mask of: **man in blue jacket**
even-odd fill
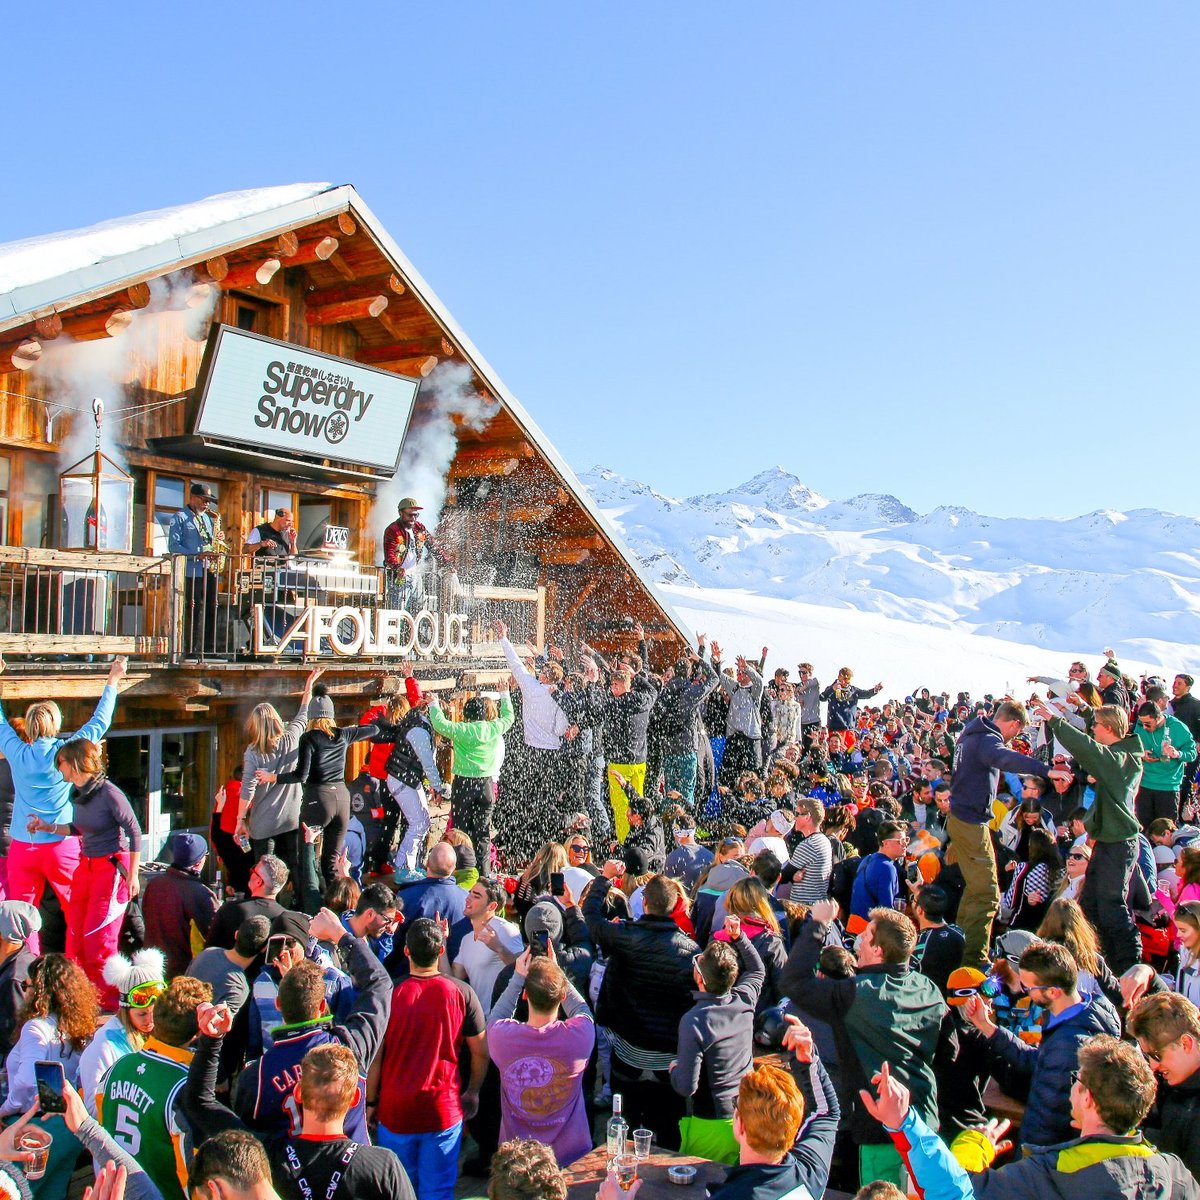
[[[847,929],[850,934],[859,934],[866,928],[872,908],[899,908],[901,888],[897,862],[903,863],[909,839],[904,827],[896,822],[884,821],[878,827],[879,851],[867,856],[855,874],[851,899],[851,909]]]
[[[1081,1047],[1099,1034],[1121,1035],[1120,1019],[1102,994],[1083,1000],[1077,991],[1078,969],[1068,950],[1056,943],[1034,942],[1022,953],[1018,966],[1019,980],[1033,1003],[1049,1010],[1039,1045],[1031,1045],[994,1023],[985,1001],[977,993],[963,1007],[963,1014],[987,1040],[987,1048],[993,1063],[993,1074],[1003,1081],[1006,1076],[1028,1086],[1028,1098],[1019,1136],[1026,1147],[1043,1147],[1057,1144],[1071,1138],[1070,1096]]]
[[[1022,704],[1006,700],[998,705],[992,718],[980,714],[966,726],[955,744],[950,813],[946,828],[966,885],[958,911],[958,921],[966,940],[963,965],[988,972],[987,950],[991,940],[991,926],[999,905],[1000,896],[995,858],[989,827],[1001,771],[1054,777],[1048,767],[1038,760],[1008,749],[1008,745],[1026,725],[1026,712]]]
[[[1093,1039],[1079,1054],[1080,1067],[1069,1096],[1071,1122],[1080,1135],[1063,1143],[1034,1152],[998,1170],[989,1169],[1008,1122],[990,1122],[986,1129],[963,1131],[950,1148],[931,1131],[911,1105],[907,1089],[893,1078],[886,1063],[876,1076],[877,1098],[864,1090],[861,1100],[890,1133],[920,1192],[927,1200],[970,1200],[995,1197],[999,1200],[1128,1200],[1135,1197],[1193,1200],[1200,1196],[1200,1187],[1177,1156],[1156,1152],[1137,1130],[1154,1101],[1154,1074],[1137,1048],[1107,1035]]]

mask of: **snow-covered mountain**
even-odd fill
[[[892,495],[860,494],[845,500],[827,499],[778,466],[727,492],[678,499],[599,466],[581,476],[593,497],[657,581],[669,585],[675,603],[690,610],[686,589],[737,589],[762,599],[799,602],[807,609],[834,608],[1013,643],[1047,652],[1096,654],[1107,645],[1131,661],[1196,665],[1200,654],[1200,520],[1148,509],[1122,513],[1102,509],[1071,519],[993,518],[948,505],[920,515]]]

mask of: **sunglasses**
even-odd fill
[[[1089,856],[1078,852],[1072,852],[1067,855],[1068,860],[1087,861]]]
[[[1143,1053],[1145,1057],[1152,1065],[1157,1066],[1161,1065],[1165,1052],[1177,1043],[1173,1041],[1161,1047],[1153,1050],[1148,1050],[1143,1047]]]
[[[590,850],[590,846],[587,844],[571,844],[569,848],[571,852],[578,853],[586,853]]]
[[[126,1005],[131,1008],[141,1009],[149,1007],[168,990],[165,981],[151,981],[135,986],[126,996]]]

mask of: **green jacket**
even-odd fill
[[[450,740],[454,749],[454,775],[469,778],[498,778],[504,755],[504,735],[514,723],[514,713],[509,693],[502,692],[499,704],[499,716],[492,720],[455,722],[447,719],[436,702],[430,705],[427,716],[434,731]]]
[[[1134,812],[1135,797],[1142,780],[1142,746],[1136,734],[1130,734],[1115,744],[1108,746],[1102,745],[1061,718],[1055,717],[1048,722],[1053,734],[1084,770],[1096,778],[1096,800],[1084,819],[1085,831],[1097,842],[1112,843],[1132,840],[1137,837],[1140,827]]]
[[[1135,731],[1145,753],[1155,755],[1160,761],[1145,761],[1142,786],[1151,790],[1179,792],[1182,783],[1185,765],[1196,758],[1197,750],[1195,741],[1187,726],[1171,715],[1167,715],[1165,726],[1150,733],[1139,722],[1135,726]],[[1168,731],[1171,743],[1181,756],[1163,761],[1161,755],[1163,737]]]

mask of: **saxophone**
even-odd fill
[[[224,570],[231,547],[226,537],[223,525],[223,519],[219,509],[214,507],[209,512],[212,534],[208,544],[204,549],[215,556],[211,562],[211,568],[219,573]]]

